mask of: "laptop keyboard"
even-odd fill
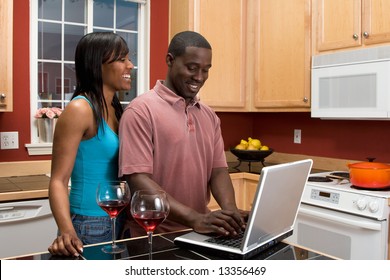
[[[222,245],[236,248],[240,248],[244,234],[244,230],[237,235],[235,236],[224,236],[212,237],[208,239],[204,240],[207,242],[211,242],[210,243]]]

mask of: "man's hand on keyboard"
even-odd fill
[[[246,221],[248,216],[246,211],[239,210],[235,211],[229,210],[218,210],[205,214],[201,215],[202,217],[197,219],[193,227],[196,232],[203,233],[215,233],[219,235],[223,235],[228,236],[228,235],[235,236],[245,229]]]

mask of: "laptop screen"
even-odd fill
[[[175,238],[175,243],[184,247],[201,250],[203,252],[206,250],[228,258],[250,258],[278,243],[292,234],[293,229],[303,193],[311,168],[313,161],[310,159],[264,167],[261,172],[260,178],[258,183],[246,229],[242,240],[234,240],[239,242],[239,247],[226,246],[225,240],[210,240],[215,238],[209,235],[201,234],[195,232],[191,232]],[[230,238],[216,237],[218,239],[228,239]]]
[[[247,226],[246,234],[249,235],[246,241],[243,245],[243,249],[248,248],[257,244],[267,241],[284,233],[293,229],[298,210],[303,192],[312,164],[312,160],[304,160],[267,167],[262,169],[258,187],[254,199],[250,217]]]

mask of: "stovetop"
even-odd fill
[[[333,172],[327,172],[311,174],[305,187],[302,199],[302,203],[329,209],[333,210],[380,220],[387,219],[389,214],[389,208],[390,190],[365,190],[354,188],[351,184],[348,179],[336,179],[329,177],[329,175],[343,171],[335,171]],[[312,178],[320,179],[319,178],[327,179],[326,182],[311,181]]]
[[[353,193],[363,195],[386,198],[390,198],[390,188],[376,190],[370,189],[361,189],[363,188],[353,186],[349,181],[349,173],[345,171],[332,171],[330,172],[326,172],[311,174],[308,181],[307,185],[317,186],[334,190]],[[334,177],[343,177],[346,179],[337,179]],[[312,181],[311,178],[316,179],[318,178],[318,180]]]

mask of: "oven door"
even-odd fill
[[[303,246],[343,259],[387,259],[387,254],[388,246],[387,242],[388,230],[388,220],[380,221],[376,220],[326,209],[305,204],[301,204],[300,208],[294,228],[294,232],[292,236],[288,238],[288,241]]]

